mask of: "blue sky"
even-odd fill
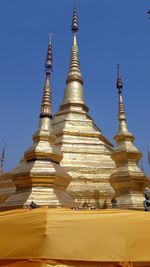
[[[117,91],[115,87],[116,79],[116,64],[120,63],[121,71],[124,87],[124,99],[128,125],[129,130],[135,135],[136,139],[135,143],[140,150],[144,153],[143,164],[146,172],[150,175],[150,169],[147,163],[147,145],[150,145],[150,111],[149,107],[150,103],[150,21],[146,12],[150,9],[150,1],[144,0],[77,0],[79,24],[78,42],[81,68],[84,80],[85,100],[90,109],[90,114],[103,133],[110,141],[114,143],[113,138],[117,131],[118,127],[117,117],[118,107]],[[69,63],[72,35],[70,31],[74,1],[70,0],[0,0],[0,7],[0,118],[1,122],[0,133],[0,148],[2,151],[3,143],[7,143],[6,149],[5,168],[6,172],[17,165],[26,148],[30,146],[32,142],[32,135],[38,127],[38,119],[43,88],[44,78],[44,62],[47,49],[48,33],[53,31],[53,56],[54,68],[52,80],[53,112],[57,111],[62,100],[66,76]]]

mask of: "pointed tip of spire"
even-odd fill
[[[45,64],[45,71],[47,75],[50,75],[50,73],[52,69],[52,38],[53,34],[51,33],[49,33],[49,40],[47,54]]]
[[[117,78],[120,78],[120,64],[117,64]]]
[[[123,92],[122,91],[123,85],[122,80],[120,76],[120,66],[121,65],[117,64],[117,79],[116,86],[118,90],[119,93]]]
[[[52,41],[53,33],[49,33],[49,45],[52,45]]]
[[[78,30],[78,22],[77,15],[76,2],[75,4],[73,14],[72,26],[73,38],[71,53],[70,62],[68,73],[67,77],[66,84],[69,84],[71,82],[76,81],[83,85],[83,81],[81,72],[80,67],[79,59],[78,54],[77,38],[76,34]]]
[[[73,13],[73,16],[71,29],[73,33],[76,33],[77,32],[79,27],[78,28],[78,24],[77,9],[77,2],[75,1]]]

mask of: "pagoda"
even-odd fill
[[[118,113],[119,129],[118,133],[115,135],[114,139],[117,143],[114,149],[112,154],[112,158],[116,164],[116,168],[113,174],[111,175],[110,182],[116,193],[117,201],[117,207],[124,209],[143,209],[143,203],[144,197],[143,195],[144,189],[149,183],[149,179],[145,175],[141,169],[139,168],[138,163],[142,156],[142,154],[136,147],[133,143],[135,138],[132,134],[128,129],[126,119],[126,115],[124,107],[123,97],[122,93],[123,85],[120,75],[119,65],[118,64],[117,81],[116,86],[118,90],[119,101],[119,109]]]
[[[73,207],[74,205],[73,199],[70,197],[66,191],[66,189],[70,182],[71,178],[63,168],[59,164],[62,158],[62,153],[59,148],[55,146],[55,142],[56,138],[53,132],[51,124],[52,118],[51,84],[52,58],[52,48],[51,37],[48,44],[48,48],[45,65],[45,80],[43,96],[39,121],[39,126],[37,130],[33,136],[33,142],[32,146],[25,151],[23,159],[20,161],[20,165],[16,168],[11,171],[8,178],[11,178],[16,188],[16,192],[12,194],[1,204],[0,209],[2,210],[19,208],[32,206],[31,207],[43,206],[54,207]]]
[[[63,157],[60,163],[72,178],[71,182],[68,187],[67,190],[75,200],[83,204],[85,201],[89,202],[93,205],[102,208],[106,201],[110,206],[110,200],[114,193],[114,191],[109,182],[109,178],[115,167],[114,161],[111,158],[113,147],[111,143],[104,137],[102,133],[88,113],[88,108],[84,101],[83,79],[81,73],[78,52],[77,38],[78,26],[77,9],[75,4],[73,15],[72,25],[71,29],[73,34],[73,39],[70,62],[65,88],[63,101],[60,105],[59,111],[54,115],[53,122],[53,127],[56,137],[56,144],[63,153]]]

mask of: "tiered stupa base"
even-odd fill
[[[43,191],[43,188],[37,188],[32,188],[32,190],[30,190],[23,192],[17,192],[9,197],[0,207],[0,210],[6,210],[22,208],[29,208],[32,202],[38,206],[47,206],[51,208],[64,207],[66,207],[71,208],[75,206],[73,203],[72,198],[66,193],[54,188],[45,188]]]
[[[20,166],[13,170],[11,173],[12,178],[17,188],[15,193],[10,195],[0,206],[0,210],[5,210],[19,208],[24,208],[30,206],[32,200],[36,205],[40,206],[57,207],[66,207],[71,208],[75,206],[74,202],[72,198],[65,190],[70,180],[69,175],[56,163],[48,161],[43,161],[28,162],[24,162],[20,164]]]
[[[123,172],[121,177],[121,173],[116,173],[111,176],[110,181],[114,189],[115,189],[117,202],[117,207],[121,209],[127,209],[144,210],[144,204],[143,206],[144,196],[144,189],[148,186],[149,180],[148,178],[144,176],[144,173],[140,170],[138,166],[135,166],[134,169],[136,170],[135,174],[131,173],[129,177],[128,174],[124,173]]]
[[[57,138],[56,143],[59,148],[63,153],[63,158],[60,163],[62,167],[63,167],[72,178],[72,179],[67,189],[68,193],[80,204],[86,201],[91,203],[90,204],[98,207],[102,209],[106,200],[109,208],[111,205],[111,200],[114,194],[114,191],[109,182],[109,178],[115,168],[115,164],[111,158],[112,146],[108,140],[104,137],[91,118],[87,113],[88,110],[84,103],[77,103],[73,105],[73,103],[68,103],[60,106],[60,110],[55,116],[53,120],[53,126],[55,134]]]
[[[125,195],[123,195],[117,198],[117,206],[119,209],[123,209],[130,210],[128,209],[135,210],[144,210],[144,204],[143,206],[144,198],[143,193],[142,195],[140,191],[139,193],[136,193],[132,194],[132,193]]]

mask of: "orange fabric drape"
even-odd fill
[[[60,261],[79,262],[93,263],[93,265],[99,262],[150,262],[150,213],[146,212],[134,211],[104,210],[106,211],[78,211],[59,209],[38,208],[33,210],[18,210],[0,213],[0,260],[5,259],[5,260],[14,259],[19,260],[24,259],[45,259],[54,260],[59,263]]]

